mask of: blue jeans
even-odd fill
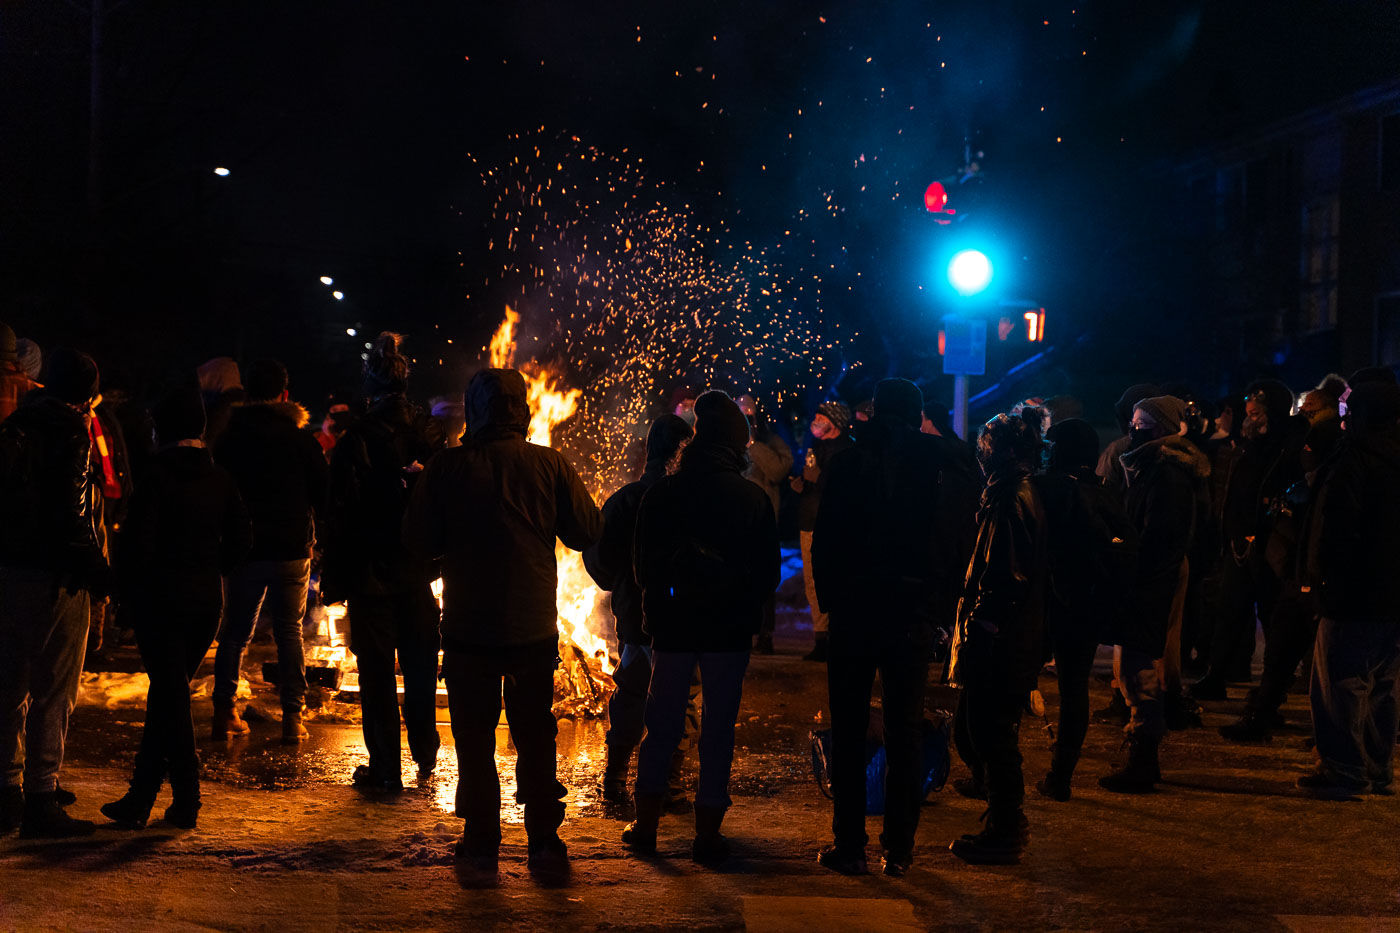
[[[306,611],[310,566],[309,558],[288,561],[251,561],[241,566],[225,579],[225,613],[219,636],[215,662],[214,699],[232,701],[235,696],[243,660],[261,611],[265,608],[271,619],[278,650],[280,696],[283,709],[299,710],[303,707],[306,690],[302,621]]]
[[[659,796],[666,794],[673,755],[683,737],[693,673],[698,663],[703,684],[702,717],[698,744],[700,764],[695,806],[726,810],[731,802],[727,792],[733,757],[735,728],[741,700],[743,683],[750,652],[669,652],[652,650],[652,672],[645,714],[646,734],[639,751],[635,794]]]
[[[75,705],[89,629],[89,595],[83,591],[72,592],[60,586],[56,572],[37,568],[0,567],[0,770],[0,786],[23,786],[28,793],[54,792],[62,763],[69,718]]]
[[[1391,783],[1397,730],[1397,690],[1400,683],[1400,622],[1367,619],[1341,620],[1323,618],[1319,622],[1310,692],[1317,751],[1325,770],[1334,778],[1356,785],[1368,783],[1381,786]]]
[[[630,759],[644,736],[646,707],[652,671],[652,647],[624,643],[618,667],[612,676],[617,687],[609,701],[606,740],[611,755]],[[693,674],[687,707],[684,731],[673,762],[673,776],[681,770],[692,736],[699,731],[700,703],[700,679],[697,669]]]

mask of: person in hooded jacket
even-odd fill
[[[556,833],[564,818],[566,788],[556,779],[556,722],[552,709],[558,653],[556,539],[575,551],[593,546],[603,532],[602,516],[579,476],[561,452],[526,441],[530,418],[525,379],[517,370],[492,368],[478,372],[467,386],[468,437],[461,446],[435,454],[413,490],[402,523],[403,544],[420,559],[440,560],[443,581],[442,666],[459,766],[456,812],[464,821],[464,833],[456,854],[480,871],[495,871],[500,843],[500,785],[495,763],[495,732],[503,703],[516,753],[517,800],[523,804],[530,867],[550,872],[567,866],[567,849]]]
[[[108,596],[114,580],[97,537],[98,499],[90,464],[89,417],[99,384],[98,366],[87,354],[61,348],[48,355],[43,388],[30,391],[16,411],[0,424],[0,632],[0,834],[19,827],[22,837],[36,838],[87,835],[95,830],[91,821],[73,819],[63,808],[76,798],[58,785],[69,719],[76,702],[89,625],[89,599]]]
[[[966,861],[979,864],[1015,864],[1029,840],[1029,827],[1023,811],[1024,785],[1019,739],[1020,720],[1044,658],[1044,625],[1049,565],[1049,528],[1042,498],[1031,477],[1042,455],[1038,424],[1002,413],[983,425],[977,443],[978,458],[987,480],[977,517],[978,530],[973,555],[967,570],[952,649],[950,682],[961,689],[955,721],[955,746],[973,774],[973,783],[984,787],[988,806],[982,831],[954,840],[949,850]]]
[[[1040,795],[1061,801],[1070,800],[1072,776],[1080,757],[1090,720],[1089,682],[1098,647],[1125,610],[1122,597],[1132,581],[1137,554],[1137,535],[1127,516],[1121,497],[1094,472],[1099,453],[1099,433],[1082,419],[1072,418],[1054,423],[1047,433],[1046,471],[1033,480],[1042,495],[1051,531],[1051,587],[1047,604],[1046,635],[1051,646],[1059,689],[1058,728],[1052,750],[1050,769],[1036,786]]]
[[[1314,653],[1310,698],[1318,763],[1315,769],[1297,779],[1298,787],[1314,797],[1348,800],[1368,793],[1387,795],[1395,793],[1393,760],[1400,717],[1400,614],[1394,594],[1394,568],[1400,564],[1400,388],[1391,381],[1356,382],[1346,399],[1345,438],[1318,491],[1308,532],[1306,579],[1320,617]]]
[[[1104,447],[1096,468],[1096,474],[1103,478],[1107,487],[1116,491],[1122,496],[1126,496],[1126,480],[1120,460],[1121,455],[1128,450],[1131,442],[1130,423],[1136,403],[1143,399],[1162,395],[1162,390],[1158,385],[1145,383],[1132,385],[1126,389],[1115,404],[1114,410],[1121,436]]]
[[[866,873],[866,749],[871,690],[878,673],[881,685],[885,749],[887,753],[886,804],[882,841],[884,873],[902,877],[909,868],[924,790],[921,768],[925,692],[935,629],[954,613],[961,571],[957,545],[974,523],[976,496],[958,480],[949,451],[936,437],[921,432],[923,397],[916,384],[904,379],[884,379],[875,388],[873,418],[862,427],[857,445],[830,461],[826,488],[816,522],[812,551],[819,596],[832,617],[828,680],[832,730],[833,845],[819,853],[820,864],[844,874]]]
[[[169,778],[173,799],[164,814],[166,821],[181,828],[194,828],[201,805],[198,758],[190,704],[190,684],[214,639],[223,609],[222,575],[232,570],[252,546],[252,525],[231,473],[215,465],[202,440],[205,424],[204,408],[192,374],[187,385],[171,386],[151,408],[159,445],[131,502],[127,522],[116,546],[124,599],[135,627],[137,642],[149,679],[145,721],[129,790],[121,799],[102,805],[101,812],[124,828],[144,828],[163,782]]]
[[[1130,611],[1124,613],[1114,637],[1114,676],[1131,713],[1126,731],[1129,750],[1128,762],[1098,781],[1103,788],[1126,793],[1149,792],[1160,779],[1158,749],[1166,730],[1164,656],[1175,651],[1179,659],[1181,626],[1189,577],[1189,554],[1210,467],[1204,455],[1180,434],[1186,415],[1186,404],[1172,395],[1142,400],[1135,405],[1130,426],[1130,448],[1121,458],[1128,491],[1127,514],[1138,534],[1138,556]]]
[[[603,779],[604,798],[614,802],[624,800],[631,758],[643,736],[647,693],[652,671],[651,639],[643,631],[642,593],[633,573],[632,552],[640,503],[648,490],[678,467],[678,457],[695,432],[677,415],[664,414],[653,420],[646,438],[646,465],[641,478],[617,490],[602,506],[603,531],[598,543],[584,552],[585,567],[598,587],[609,592],[622,657],[612,677],[617,687],[609,701],[606,762]]]
[[[411,491],[435,451],[428,438],[422,412],[407,398],[408,360],[401,354],[399,334],[380,333],[364,364],[364,392],[369,409],[342,434],[331,453],[321,581],[321,596],[331,602],[346,600],[351,649],[357,661],[365,743],[370,761],[356,768],[351,780],[362,789],[392,793],[402,791],[399,699],[395,671],[395,654],[403,677],[402,715],[411,755],[422,776],[433,771],[440,743],[436,723],[436,689],[439,646],[438,610],[431,588],[436,572],[432,562],[410,554],[402,543],[401,522]]]
[[[213,735],[216,739],[249,732],[234,703],[243,660],[260,615],[269,616],[276,638],[284,743],[295,744],[307,736],[303,718],[306,684],[302,624],[306,609],[317,512],[325,508],[327,463],[312,433],[302,430],[310,420],[306,409],[287,399],[288,377],[285,367],[275,360],[260,360],[250,366],[247,377],[248,404],[235,408],[213,451],[216,462],[233,474],[254,525],[254,542],[246,560],[226,577],[226,607],[215,660]]]
[[[750,434],[747,420],[735,402],[721,391],[708,391],[695,400],[695,438],[682,454],[679,472],[657,482],[644,496],[638,516],[634,546],[634,570],[643,598],[644,630],[653,643],[653,668],[646,709],[646,735],[640,747],[634,792],[637,819],[624,829],[623,842],[640,854],[654,853],[670,762],[682,734],[692,672],[699,665],[704,686],[692,858],[703,865],[722,861],[729,849],[720,828],[731,801],[728,794],[736,722],[752,640],[761,623],[763,602],[778,585],[780,566],[777,526],[769,497],[743,476]]]
[[[1275,517],[1269,507],[1302,478],[1302,449],[1308,427],[1306,419],[1291,415],[1295,399],[1291,389],[1276,380],[1260,380],[1247,388],[1242,429],[1244,448],[1233,466],[1221,508],[1224,555],[1221,608],[1212,634],[1207,674],[1189,689],[1195,700],[1225,700],[1227,682],[1251,680],[1250,663],[1254,652],[1256,624],[1263,627],[1266,641],[1283,583],[1266,558]]]
[[[243,386],[241,374],[237,362],[230,357],[217,357],[207,361],[196,369],[206,413],[205,441],[211,450],[217,446],[232,417],[233,411],[248,400],[248,395]]]

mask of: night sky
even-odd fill
[[[1394,3],[843,3],[181,4],[129,0],[104,16],[98,211],[88,201],[89,21],[68,4],[14,0],[0,7],[4,137],[0,167],[12,182],[3,211],[3,317],[23,335],[93,347],[134,385],[150,369],[219,354],[282,356],[315,392],[350,381],[360,348],[343,330],[402,329],[434,389],[461,381],[518,285],[500,260],[499,176],[483,174],[521,157],[579,187],[597,164],[635,164],[645,181],[635,200],[600,199],[590,217],[654,207],[685,216],[715,260],[748,246],[775,280],[820,282],[787,306],[781,325],[832,353],[809,375],[813,392],[857,360],[874,376],[933,366],[927,356],[946,302],[941,260],[955,245],[984,245],[998,260],[998,288],[1045,304],[1052,340],[1091,330],[1117,334],[1125,355],[1141,362],[1127,321],[1174,313],[1190,290],[1177,287],[1180,199],[1154,167],[1192,147],[1392,76],[1400,43],[1400,10]],[[946,179],[964,221],[942,228],[922,209],[922,190],[933,179]],[[547,343],[558,328],[537,300],[525,320]],[[955,185],[967,146],[983,171],[973,183]],[[338,303],[316,279],[324,273],[346,294]],[[563,156],[583,151],[585,166],[563,170]]]

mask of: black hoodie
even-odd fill
[[[514,370],[490,369],[476,374],[467,390],[469,437],[462,446],[434,455],[412,493],[402,524],[403,543],[421,559],[441,559],[444,585],[442,631],[444,647],[457,651],[533,646],[557,640],[555,540],[576,551],[590,547],[601,535],[603,519],[576,471],[559,451],[526,442],[529,413],[524,379]]]

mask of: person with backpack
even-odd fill
[[[647,491],[678,467],[679,457],[694,434],[692,428],[679,416],[664,413],[652,422],[646,438],[646,465],[641,478],[617,490],[602,506],[603,531],[598,543],[584,552],[585,566],[597,586],[610,593],[621,657],[612,678],[617,687],[609,701],[606,761],[602,784],[604,799],[615,803],[625,800],[631,759],[643,737],[647,694],[652,672],[652,642],[643,629],[642,593],[633,573],[632,553],[640,505]]]
[[[30,391],[20,406],[0,426],[0,632],[0,834],[19,828],[22,838],[51,838],[89,835],[95,824],[70,817],[64,808],[76,799],[58,785],[70,715],[75,705],[88,634],[90,598],[109,596],[114,580],[97,538],[97,497],[90,462],[89,418],[100,380],[93,358],[74,350],[57,349],[48,358],[43,388]]]
[[[473,870],[495,873],[500,842],[500,785],[496,765],[496,731],[503,703],[516,753],[516,800],[523,804],[529,868],[549,874],[567,869],[567,848],[556,832],[564,819],[566,790],[556,776],[557,723],[553,714],[554,674],[559,662],[556,543],[581,551],[596,543],[602,531],[602,516],[579,476],[561,452],[526,441],[531,416],[524,377],[514,369],[479,370],[467,387],[468,441],[434,455],[413,489],[402,521],[402,539],[411,554],[422,560],[440,560],[443,580],[442,665],[459,768],[455,813],[464,820],[464,834],[455,854]]]
[[[1029,826],[1023,811],[1024,783],[1018,737],[1020,720],[1038,676],[1044,655],[1044,625],[1049,567],[1049,527],[1041,495],[1031,478],[1042,456],[1038,413],[1033,422],[1003,413],[984,424],[977,442],[978,459],[988,480],[978,513],[976,545],[966,575],[952,649],[950,682],[961,689],[955,722],[955,737],[959,753],[972,772],[974,783],[984,786],[988,805],[983,829],[953,842],[950,848],[954,855],[974,864],[1015,864],[1029,840]]]
[[[308,736],[303,721],[306,687],[302,624],[307,604],[311,558],[315,543],[315,518],[325,505],[327,465],[319,444],[305,428],[310,416],[302,406],[288,400],[287,368],[275,360],[259,360],[249,367],[246,380],[247,404],[234,409],[214,451],[215,461],[233,473],[254,525],[254,543],[247,559],[226,578],[226,607],[215,660],[213,737],[217,739],[250,732],[234,705],[243,659],[260,615],[270,618],[276,639],[284,743],[296,744]]]
[[[198,755],[190,707],[190,685],[217,633],[223,606],[222,576],[243,559],[252,543],[252,525],[231,474],[215,465],[203,442],[205,410],[192,372],[187,385],[171,386],[151,408],[159,447],[147,464],[142,483],[135,491],[116,552],[125,606],[134,622],[137,643],[149,680],[144,727],[128,792],[121,798],[103,805],[100,811],[123,828],[143,829],[163,782],[169,778],[173,800],[163,815],[167,822],[184,829],[194,828],[201,805]]]
[[[1051,572],[1046,614],[1046,632],[1054,660],[1060,703],[1050,768],[1035,787],[1041,795],[1059,801],[1070,800],[1072,779],[1090,722],[1089,684],[1097,649],[1124,612],[1135,572],[1138,537],[1128,518],[1119,495],[1095,471],[1100,445],[1097,431],[1084,420],[1073,418],[1054,423],[1047,433],[1046,471],[1034,479],[1043,497],[1051,535]]]
[[[436,722],[436,691],[440,642],[438,609],[431,587],[436,574],[433,562],[412,555],[402,543],[401,522],[412,490],[435,451],[428,438],[424,415],[407,397],[408,359],[400,353],[400,335],[380,333],[363,366],[364,390],[369,410],[342,433],[331,452],[320,592],[331,602],[346,599],[351,648],[358,666],[363,733],[370,761],[355,768],[352,781],[359,788],[391,794],[402,791],[399,697],[395,673],[395,655],[403,678],[402,714],[411,756],[424,777],[434,770],[440,743]]]
[[[1172,643],[1172,629],[1179,634],[1189,578],[1189,553],[1198,518],[1204,483],[1209,474],[1209,460],[1180,433],[1186,416],[1186,404],[1172,395],[1138,401],[1132,415],[1129,450],[1120,457],[1128,490],[1127,511],[1139,538],[1138,558],[1129,606],[1113,636],[1115,678],[1131,713],[1126,732],[1129,752],[1127,762],[1099,781],[1100,786],[1117,793],[1149,792],[1161,778],[1157,752],[1167,729],[1161,661]]]
[[[695,400],[695,438],[682,454],[679,472],[660,480],[644,495],[638,515],[634,549],[635,576],[643,597],[644,631],[653,643],[653,668],[646,709],[646,733],[639,750],[635,788],[636,820],[625,828],[622,841],[638,854],[653,854],[672,756],[681,738],[693,670],[699,665],[704,686],[692,859],[702,864],[715,864],[728,856],[728,844],[720,829],[730,801],[728,787],[734,748],[734,733],[752,641],[762,622],[762,605],[780,581],[780,556],[776,520],[767,494],[743,476],[750,435],[748,422],[737,404],[725,392],[708,391]]]
[[[819,864],[843,874],[866,874],[866,756],[871,692],[877,673],[881,682],[884,738],[888,764],[882,849],[884,874],[899,877],[909,871],[924,788],[922,746],[925,727],[924,698],[935,628],[951,610],[961,572],[955,545],[974,522],[976,497],[970,489],[943,476],[955,470],[938,438],[921,432],[923,395],[915,384],[905,379],[884,379],[875,388],[873,418],[862,427],[855,447],[831,459],[811,546],[819,597],[831,616],[828,679],[832,736],[833,844],[819,853]]]

